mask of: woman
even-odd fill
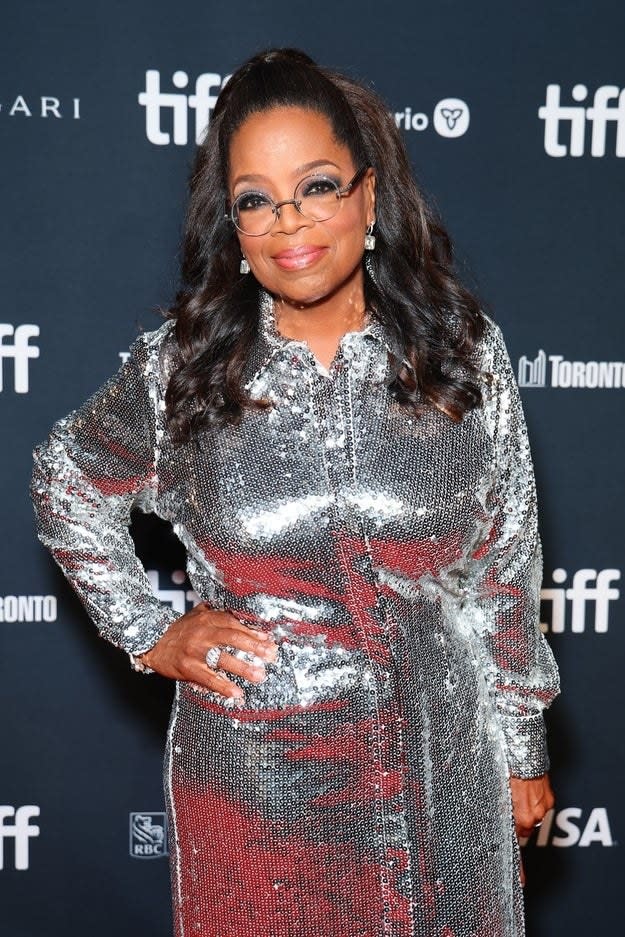
[[[222,92],[193,170],[183,265],[184,286],[164,325],[136,340],[129,361],[86,405],[60,422],[37,452],[33,489],[41,533],[104,636],[130,653],[134,666],[178,681],[166,753],[166,791],[170,821],[175,930],[177,935],[304,937],[512,937],[523,933],[520,857],[515,832],[526,836],[552,805],[542,712],[558,692],[556,666],[537,626],[541,559],[531,458],[519,396],[500,331],[454,276],[448,239],[414,185],[402,141],[383,104],[367,88],[315,66],[302,52],[279,50],[258,55],[236,72]],[[127,532],[133,506],[169,519],[187,551],[189,577],[203,602],[182,617],[155,600]]]

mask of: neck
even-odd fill
[[[317,339],[322,338],[339,340],[346,332],[362,330],[365,319],[365,303],[362,276],[350,284],[347,289],[341,289],[320,300],[309,303],[296,302],[284,296],[276,297],[274,306],[276,327],[280,333],[286,337],[301,340]]]

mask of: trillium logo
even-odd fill
[[[442,136],[451,138],[461,136],[468,130],[470,117],[468,105],[460,99],[452,98],[447,98],[438,102],[435,108],[433,121],[435,130]]]

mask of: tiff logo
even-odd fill
[[[29,338],[38,337],[40,333],[39,326],[28,324],[19,325],[15,329],[12,324],[0,323],[0,392],[3,392],[4,368],[4,358],[14,358],[14,389],[16,393],[27,393],[29,389],[29,359],[39,358],[39,346],[29,345]],[[13,337],[13,344],[5,343],[3,339]]]
[[[543,632],[562,633],[566,630],[566,604],[568,600],[571,606],[570,629],[571,633],[583,633],[586,629],[587,619],[595,633],[607,633],[609,622],[609,603],[619,599],[621,592],[610,584],[621,579],[620,569],[604,569],[599,571],[592,569],[579,569],[573,576],[572,586],[565,588],[542,588],[541,593],[541,601],[551,605],[551,624],[541,622],[540,628]],[[567,571],[558,567],[552,574],[552,581],[562,587],[567,579]]]
[[[30,824],[31,819],[40,815],[40,807],[31,805],[21,806],[16,809],[12,806],[2,805],[0,809],[0,870],[4,869],[4,840],[10,838],[14,840],[14,868],[20,871],[29,869],[29,842],[30,838],[39,836],[40,830],[39,826]],[[12,824],[4,822],[11,819],[15,819]]]
[[[146,570],[146,574],[155,596],[162,602],[170,603],[173,610],[183,615],[188,610],[188,606],[193,607],[199,604],[201,600],[196,592],[192,589],[185,589],[184,586],[187,579],[185,572],[181,570],[172,571],[170,578],[176,588],[161,588],[159,570]]]
[[[625,157],[625,91],[613,85],[606,85],[598,87],[595,92],[592,106],[584,107],[582,102],[587,101],[588,89],[584,84],[576,84],[571,91],[571,98],[583,106],[568,105],[564,106],[560,103],[561,86],[557,84],[547,85],[545,104],[538,109],[538,117],[544,121],[544,147],[547,154],[552,157],[580,157],[584,155],[586,140],[586,127],[589,122],[591,127],[590,153],[592,157],[603,157],[606,153],[606,139],[608,123],[613,122],[616,128],[615,153],[616,157]],[[561,123],[566,123],[569,130],[568,136],[569,144],[560,141]]]
[[[162,109],[171,112],[174,145],[186,145],[188,141],[188,109],[195,110],[195,142],[199,144],[205,133],[220,90],[226,83],[231,75],[223,77],[216,73],[202,73],[196,79],[194,93],[190,94],[161,91],[161,79],[159,70],[147,70],[146,75],[145,91],[139,93],[137,102],[146,109],[146,134],[149,141],[156,145],[164,146],[171,142],[171,133],[162,128]],[[172,75],[172,84],[179,89],[186,89],[190,80],[186,72],[179,70]]]

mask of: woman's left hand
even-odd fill
[[[528,838],[536,826],[540,825],[545,815],[555,805],[555,800],[548,775],[546,774],[537,778],[525,779],[510,776],[509,780],[512,799],[513,812],[516,832],[519,839]],[[521,861],[521,883],[525,886],[525,877],[523,864]]]
[[[546,813],[553,808],[555,800],[548,775],[546,774],[536,778],[526,779],[509,777],[516,833],[519,838],[525,838],[531,835],[535,827],[541,823]]]

